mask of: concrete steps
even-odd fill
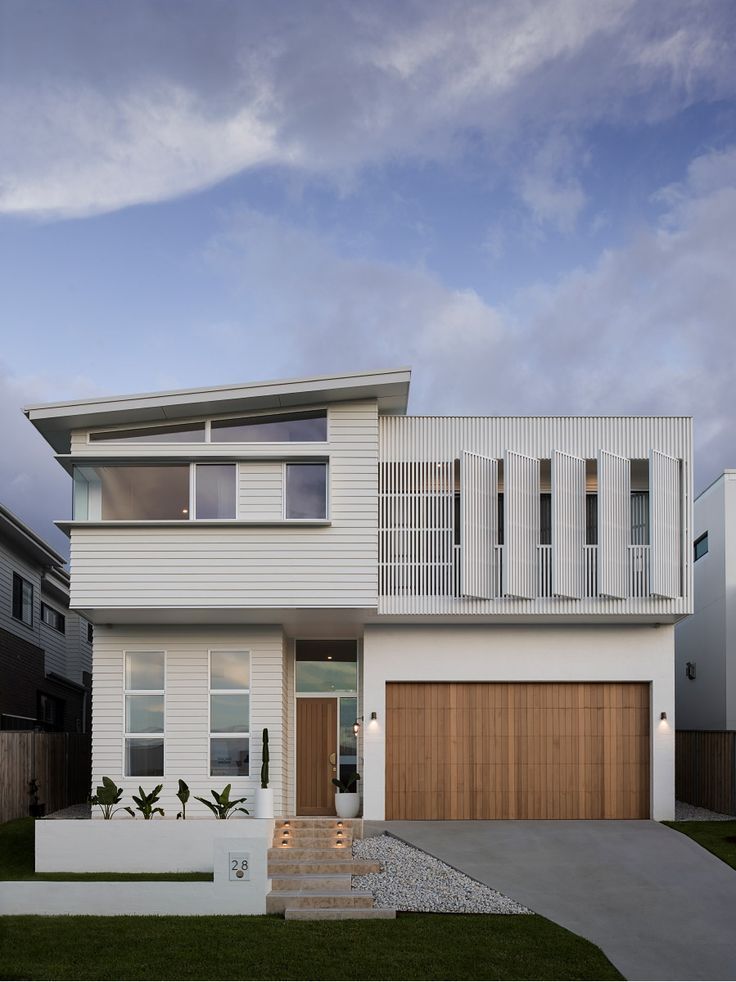
[[[283,913],[286,919],[306,920],[395,917],[395,911],[374,908],[373,894],[351,890],[351,876],[380,871],[380,863],[352,860],[352,840],[362,836],[362,820],[348,820],[333,818],[285,818],[275,820],[273,847],[268,850],[269,877],[272,881],[272,890],[266,900],[268,913]]]

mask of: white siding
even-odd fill
[[[182,526],[76,527],[71,531],[72,605],[80,609],[126,607],[375,607],[377,603],[377,461],[378,419],[376,402],[361,401],[329,407],[329,444],[321,446],[321,455],[329,457],[330,527],[268,526],[196,526],[195,521]],[[302,447],[279,447],[284,459],[302,455]],[[147,446],[141,457],[152,454]]]
[[[652,593],[665,597],[678,597],[681,592],[681,543],[680,539],[681,515],[680,461],[653,449],[650,455],[649,467],[650,481],[649,503],[650,507],[650,536],[651,550],[650,583]]]
[[[498,461],[475,454],[464,452],[460,456],[462,561],[461,572],[461,591],[464,596],[487,599],[494,596],[497,579],[495,566],[496,548],[498,537],[497,519],[498,515]]]
[[[504,555],[502,571],[503,591],[507,596],[531,599],[537,596],[537,548],[540,537],[540,497],[539,460],[511,451],[506,451],[504,458]]]
[[[583,596],[585,581],[584,550],[586,535],[586,463],[584,459],[554,450],[551,459],[552,493],[551,503],[552,509],[551,542],[552,548],[552,589],[556,596],[579,598]]]
[[[262,727],[269,727],[271,786],[274,791],[276,814],[280,811],[284,783],[283,736],[283,641],[281,629],[274,627],[179,627],[139,626],[95,629],[93,683],[93,765],[92,784],[94,789],[106,774],[126,790],[126,803],[140,783],[147,791],[160,782],[164,785],[161,803],[169,817],[175,816],[180,806],[175,796],[179,777],[187,782],[193,795],[210,798],[210,789],[220,790],[228,783],[232,783],[234,797],[247,796],[246,806],[253,813],[255,791],[260,785]],[[209,777],[209,705],[208,650],[221,647],[251,651],[251,772],[249,778]],[[123,676],[124,650],[166,650],[165,721],[165,776],[161,778],[133,778],[124,776],[124,680]],[[209,815],[203,805],[191,799],[187,813]]]
[[[630,460],[602,450],[598,454],[598,587],[601,594],[615,598],[626,598],[629,592],[628,549],[631,539]]]
[[[239,477],[238,518],[242,520],[260,521],[279,520],[283,518],[283,479],[284,467],[281,461],[262,461],[240,462],[239,467]]]

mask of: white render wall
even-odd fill
[[[187,810],[189,815],[211,816],[211,812],[193,798],[194,794],[210,799],[210,788],[219,791],[227,784],[232,783],[232,797],[248,796],[245,806],[254,815],[255,791],[260,785],[262,727],[269,728],[270,771],[276,814],[280,812],[284,788],[283,735],[282,713],[284,696],[283,639],[281,628],[274,626],[149,626],[95,627],[93,662],[92,788],[96,788],[105,774],[126,790],[124,803],[133,806],[130,796],[141,784],[146,792],[161,782],[164,786],[160,804],[173,819],[180,807],[176,794],[179,777],[189,785],[192,795]],[[251,715],[250,774],[249,778],[209,777],[209,701],[208,650],[218,648],[248,650],[251,654]],[[124,652],[128,650],[162,650],[166,652],[165,703],[165,777],[124,777]],[[130,820],[120,814],[120,821]]]
[[[363,735],[363,776],[364,818],[383,821],[385,814],[385,692],[387,681],[561,681],[638,681],[651,683],[652,699],[652,819],[661,820],[674,819],[674,685],[673,670],[674,630],[672,626],[613,625],[585,625],[567,626],[482,626],[478,625],[398,626],[369,625],[364,631],[363,700],[365,723]],[[660,712],[667,712],[667,722],[660,722]],[[371,712],[377,712],[377,721],[370,722]]]
[[[736,730],[736,471],[727,471],[699,496],[694,505],[693,542],[704,533],[708,532],[708,553],[694,563],[694,613],[676,627],[676,684],[678,729]],[[696,664],[696,678],[690,681],[686,676],[686,664],[689,660]]]
[[[86,443],[86,431],[73,434],[74,453],[146,459],[186,454],[193,461],[215,457],[239,460],[239,521],[264,523],[247,526],[230,523],[215,525],[142,523],[117,527],[101,524],[71,526],[72,607],[82,610],[97,608],[338,607],[375,607],[377,603],[377,483],[378,415],[375,400],[333,404],[328,409],[329,440],[322,444],[209,444],[147,445]],[[281,461],[295,459],[329,459],[329,527],[299,527],[281,520]]]

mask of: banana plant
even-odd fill
[[[187,784],[183,780],[179,779],[178,784],[178,790],[176,794],[177,797],[181,803],[182,807],[181,812],[177,813],[177,819],[186,820],[186,805],[190,797],[190,790]]]
[[[213,813],[217,819],[226,820],[234,810],[248,814],[247,809],[237,806],[248,799],[244,797],[237,799],[230,799],[231,784],[229,784],[219,793],[212,789],[211,794],[215,802],[213,803],[203,797],[195,796],[195,799],[207,806]]]
[[[131,795],[136,804],[136,808],[143,816],[144,820],[150,820],[157,813],[163,817],[165,814],[164,809],[160,807],[154,807],[159,798],[160,793],[163,785],[159,784],[148,795],[144,792],[141,786],[139,786],[139,796]],[[135,814],[131,808],[125,808],[134,818]]]
[[[122,797],[124,792],[123,788],[118,788],[112,780],[108,776],[103,776],[102,781],[102,785],[97,787],[95,795],[91,797],[90,801],[93,806],[97,806],[101,808],[103,819],[110,820],[117,811],[126,810],[132,814],[132,810],[124,807],[116,808]]]

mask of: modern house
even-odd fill
[[[406,415],[411,373],[396,370],[87,400],[31,407],[24,410],[74,479],[73,519],[58,523],[71,538],[71,607],[93,625],[93,784],[106,774],[127,788],[163,783],[163,804],[175,814],[177,780],[182,777],[199,796],[228,783],[251,801],[259,779],[263,728],[268,727],[276,815],[334,815],[332,778],[359,770],[366,819],[672,818],[674,809],[674,624],[691,611],[691,420],[680,417],[439,417]]]
[[[92,665],[92,624],[69,608],[69,577],[64,567],[65,560],[31,529],[7,509],[0,505],[0,729],[83,732],[88,729],[90,706],[90,676]]]
[[[678,730],[736,731],[736,470],[726,470],[695,499],[693,529],[694,597],[694,614],[676,628],[676,701]]]

